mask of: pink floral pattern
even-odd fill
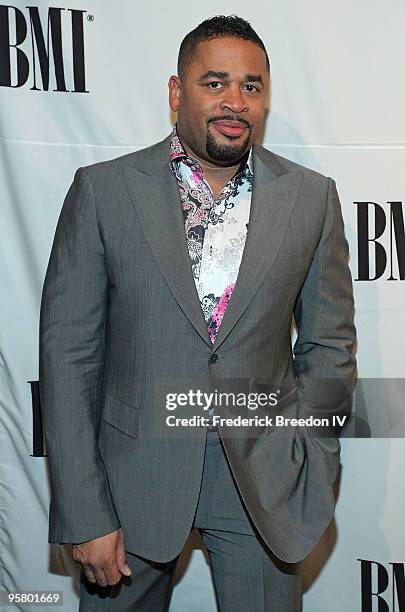
[[[224,315],[231,297],[235,284],[235,283],[227,286],[224,291],[215,307],[213,308],[209,322],[208,329],[211,341],[214,343],[216,338],[217,333],[221,324]]]

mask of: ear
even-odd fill
[[[170,107],[173,112],[177,112],[179,106],[179,102],[181,91],[181,79],[176,75],[172,75],[169,79],[168,85],[169,93],[169,101]]]

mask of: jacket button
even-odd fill
[[[218,361],[219,357],[219,355],[215,353],[214,354],[210,356],[209,361],[210,364],[214,364]]]

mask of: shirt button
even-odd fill
[[[209,361],[210,364],[214,364],[218,361],[219,357],[219,355],[215,353],[214,354],[210,356]]]

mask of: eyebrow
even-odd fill
[[[211,71],[208,71],[200,77],[201,80],[205,80],[209,78],[214,77],[222,79],[227,78],[229,75],[229,73],[225,72],[220,72],[209,70]]]
[[[200,78],[200,80],[206,80],[213,77],[220,79],[225,79],[229,77],[229,73],[220,71],[214,71],[210,70],[203,74]],[[263,80],[261,75],[246,75],[244,81],[245,82],[258,82],[263,84]]]

